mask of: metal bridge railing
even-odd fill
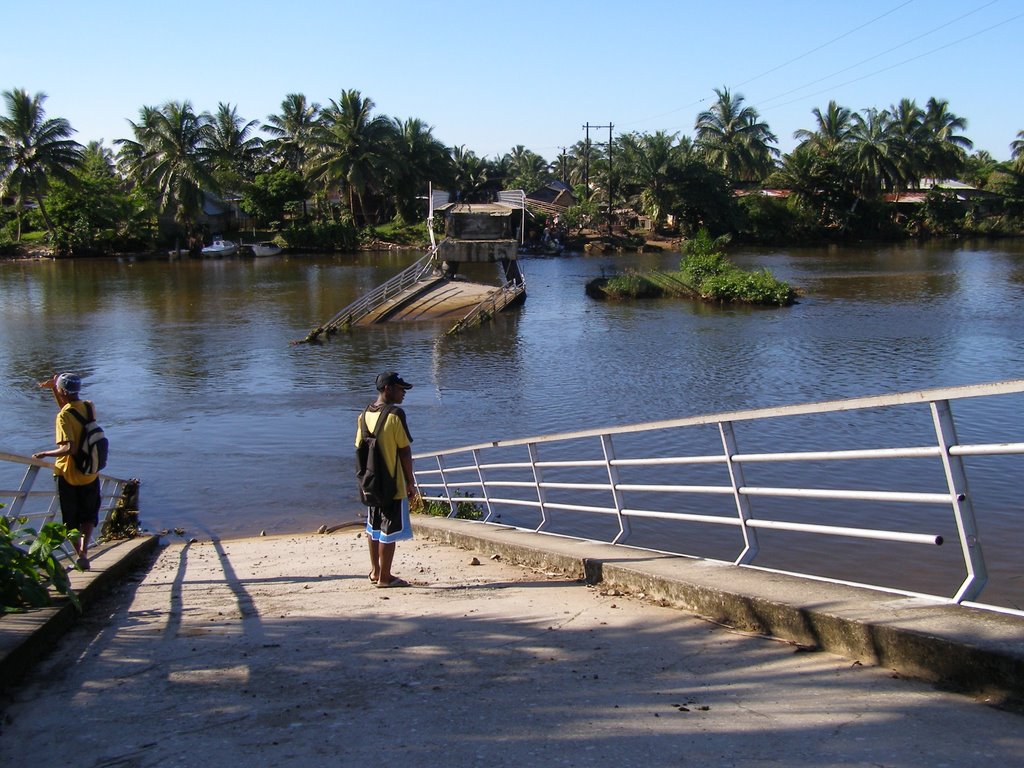
[[[394,297],[400,294],[436,269],[434,258],[437,247],[431,246],[423,257],[398,274],[338,312],[324,324],[310,332],[302,342],[314,341],[325,332],[329,334],[340,328],[350,327]]]
[[[17,464],[25,467],[17,488],[0,488],[0,503],[4,504],[0,514],[9,518],[26,518],[28,527],[38,531],[43,524],[60,520],[59,500],[53,476],[53,463],[7,452],[0,452],[0,462],[6,470],[3,474],[4,479],[17,476],[18,471]],[[99,477],[101,485],[101,506],[99,516],[101,524],[115,507],[129,481],[101,473]],[[70,545],[66,545],[63,554],[65,558],[74,557]],[[98,535],[103,525],[96,527],[94,535]]]
[[[1024,393],[1024,380],[1013,381],[736,412],[499,441],[415,455],[417,483],[425,501],[446,504],[454,517],[468,506],[481,515],[480,522],[626,545],[640,521],[659,521],[654,545],[629,545],[656,551],[698,556],[681,529],[692,524],[738,530],[732,545],[735,565],[754,566],[760,549],[759,532],[770,531],[932,546],[944,543],[940,531],[949,531],[959,547],[965,576],[952,597],[902,590],[879,582],[870,556],[862,567],[865,577],[850,581],[785,569],[788,574],[970,604],[977,599],[988,579],[963,458],[1024,454],[1024,442],[959,443],[951,403]],[[919,436],[923,445],[806,450],[818,443],[837,439],[857,445],[857,419],[881,419],[895,441]],[[923,477],[900,466],[900,488],[874,488],[875,474],[849,463],[913,461]],[[824,486],[841,482],[862,487],[797,487],[792,481],[807,464],[818,465],[812,477]],[[742,452],[737,435],[740,424],[752,433],[748,442],[771,447],[770,451]],[[806,421],[824,417],[840,422],[827,427],[804,427]],[[769,482],[749,483],[744,474],[762,474]],[[703,429],[705,453],[691,453],[703,443],[694,434]],[[783,449],[787,439],[805,450]],[[832,503],[845,507],[838,521]],[[765,500],[786,499],[785,508]],[[789,514],[802,503],[800,514]]]
[[[496,289],[447,331],[447,335],[454,335],[485,322],[524,294],[526,290],[525,281],[507,281],[501,287]]]

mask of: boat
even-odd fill
[[[254,256],[260,257],[265,256],[272,256],[280,254],[282,252],[282,248],[272,241],[263,241],[265,242],[253,243],[251,247]]]
[[[237,245],[232,241],[215,238],[211,245],[202,248],[202,254],[205,256],[227,256],[234,255],[238,249]]]

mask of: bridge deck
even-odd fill
[[[461,318],[499,287],[455,279],[429,277],[416,283],[390,299],[365,317],[359,324],[366,325],[382,322],[434,320],[441,319],[447,320]]]

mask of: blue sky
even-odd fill
[[[549,159],[584,138],[584,124],[614,126],[614,133],[664,130],[692,136],[695,117],[715,100],[713,88],[727,86],[760,112],[786,152],[794,147],[793,130],[815,127],[811,110],[834,100],[853,109],[884,108],[907,96],[923,106],[930,96],[947,100],[952,111],[968,120],[967,136],[998,159],[1009,159],[1009,145],[1024,128],[1024,67],[1018,50],[1024,35],[1024,3],[1020,0],[795,0],[791,2],[656,0],[522,1],[510,4],[463,0],[428,2],[345,0],[161,2],[111,0],[6,3],[0,15],[5,26],[0,54],[0,89],[47,93],[47,115],[69,119],[80,141],[129,137],[140,107],[189,98],[197,110],[215,111],[220,101],[235,105],[243,118],[264,121],[292,91],[325,105],[344,89],[357,89],[375,102],[377,114],[424,120],[442,142],[494,158],[520,143]],[[591,140],[607,140],[606,128],[591,131]]]

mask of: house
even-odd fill
[[[562,181],[552,181],[543,187],[526,195],[526,202],[529,207],[537,209],[548,214],[558,214],[563,213],[578,202],[570,187]]]

